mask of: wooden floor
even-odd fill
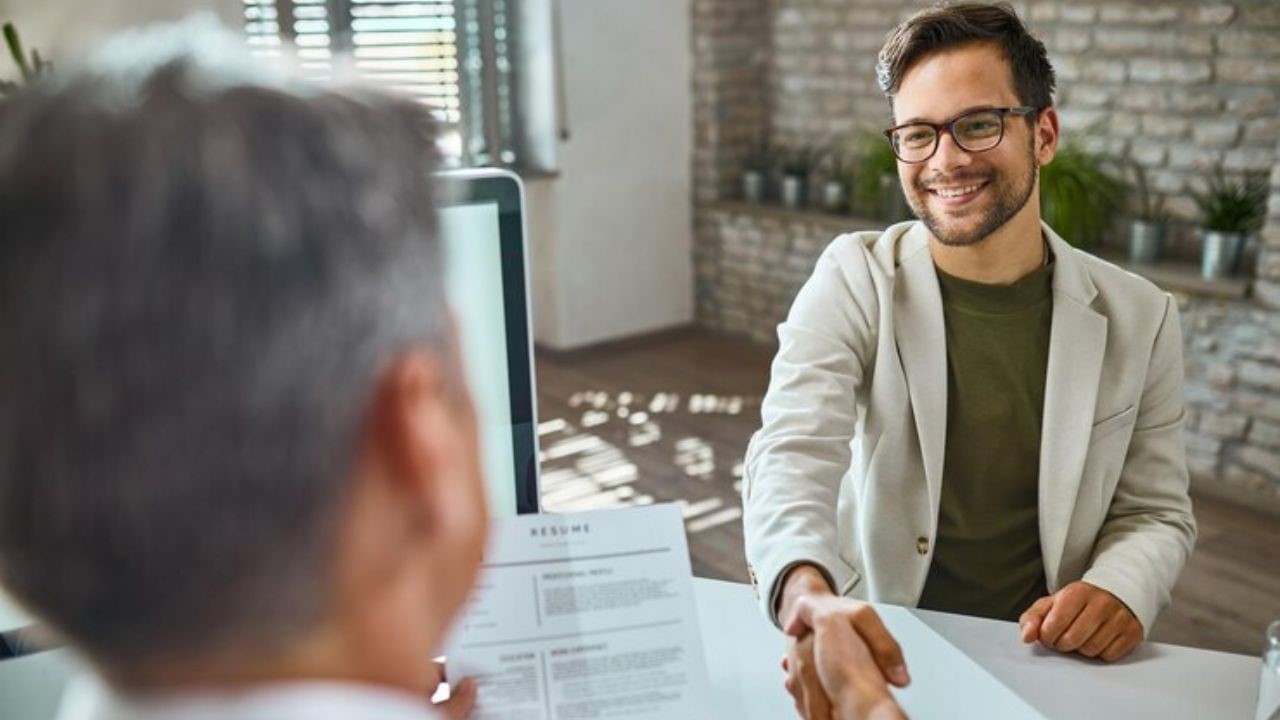
[[[760,399],[767,385],[770,353],[760,346],[698,330],[686,330],[565,354],[538,351],[537,364],[540,442],[543,455],[543,502],[547,510],[559,511],[672,501],[683,502],[695,575],[745,582],[739,491],[742,458],[751,433],[758,427]],[[1151,635],[1162,642],[1257,655],[1266,624],[1280,617],[1280,521],[1215,499],[1195,497],[1195,511],[1201,530],[1195,552],[1174,591],[1173,605],[1162,614]]]

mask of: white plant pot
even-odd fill
[[[1133,219],[1130,226],[1129,247],[1129,258],[1132,263],[1147,264],[1154,263],[1158,258],[1163,245],[1163,241],[1166,227],[1163,223],[1159,223],[1138,219]]]
[[[742,176],[742,192],[744,200],[751,203],[762,203],[764,199],[765,181],[765,174],[757,170],[745,170]]]
[[[1230,276],[1237,271],[1244,248],[1246,237],[1245,233],[1203,230],[1203,240],[1201,274],[1204,279],[1217,279]]]
[[[843,182],[829,180],[823,185],[822,204],[824,209],[830,212],[840,212],[845,209],[848,195],[848,191]]]
[[[807,191],[805,178],[794,175],[784,175],[782,181],[782,201],[784,206],[790,209],[798,209],[807,205]]]

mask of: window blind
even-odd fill
[[[332,78],[339,69],[405,93],[428,105],[441,123],[441,148],[450,164],[519,166],[524,171],[554,172],[557,135],[566,136],[560,99],[557,93],[558,58],[554,58],[553,0],[243,0],[246,38],[254,53],[268,57],[293,56],[304,75],[322,81]]]
[[[256,54],[273,58],[287,52],[294,55],[304,76],[325,81],[333,76],[335,62],[352,64],[355,74],[372,82],[407,94],[429,106],[441,124],[441,145],[446,154],[455,158],[461,154],[461,112],[457,33],[454,0],[243,0],[247,41]]]

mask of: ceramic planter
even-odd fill
[[[830,212],[843,212],[847,204],[848,191],[844,183],[834,180],[828,180],[823,186],[822,201],[822,205],[824,209]]]
[[[1201,271],[1202,277],[1206,279],[1215,279],[1227,277],[1236,272],[1242,255],[1246,237],[1245,233],[1204,230]]]
[[[744,200],[751,203],[762,203],[764,199],[765,183],[765,174],[758,170],[745,170],[742,175],[742,192]]]
[[[807,188],[804,176],[784,175],[782,181],[782,201],[784,206],[790,209],[798,209],[807,206]]]
[[[1166,228],[1165,224],[1139,219],[1133,219],[1130,226],[1129,245],[1129,258],[1132,263],[1147,264],[1154,263],[1158,259],[1162,247]]]

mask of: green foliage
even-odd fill
[[[1202,215],[1202,226],[1207,230],[1248,234],[1260,228],[1265,217],[1268,189],[1265,178],[1259,175],[1246,176],[1240,181],[1228,181],[1219,165],[1206,183],[1207,189],[1202,193],[1192,191],[1191,195]]]
[[[781,150],[779,154],[780,160],[779,164],[783,174],[796,177],[807,178],[817,166],[824,156],[825,151],[813,145],[806,145],[795,148]]]
[[[3,26],[3,33],[6,45],[13,60],[19,70],[22,80],[27,83],[33,82],[50,69],[52,65],[41,58],[39,52],[32,49],[29,60],[23,49],[21,39],[15,26],[10,22],[6,22]],[[0,95],[11,93],[18,88],[18,83],[0,82]]]
[[[1102,160],[1084,149],[1076,138],[1070,138],[1060,144],[1053,160],[1040,169],[1041,214],[1044,221],[1066,240],[1076,247],[1087,248],[1096,245],[1119,207],[1123,197],[1124,187],[1119,181],[1105,173]]]
[[[847,188],[851,187],[855,176],[858,159],[856,155],[846,149],[833,151],[828,157],[827,168],[827,178],[840,183]]]
[[[778,164],[782,169],[782,173],[786,176],[805,178],[809,176],[822,160],[823,152],[819,147],[811,145],[802,145],[798,147],[793,147],[789,150],[781,150]]]
[[[767,141],[760,141],[755,144],[743,162],[744,171],[754,171],[766,174],[770,172],[774,166],[776,153]]]
[[[878,213],[880,206],[881,178],[887,175],[897,175],[897,159],[887,139],[878,133],[868,131],[859,135],[857,143],[858,149],[855,173],[856,177],[853,189],[853,199],[855,211],[870,216]]]
[[[1125,161],[1125,166],[1129,169],[1133,178],[1131,189],[1135,196],[1135,202],[1134,219],[1159,224],[1166,223],[1169,218],[1163,197],[1152,193],[1147,178],[1145,169],[1138,163],[1130,159]]]

